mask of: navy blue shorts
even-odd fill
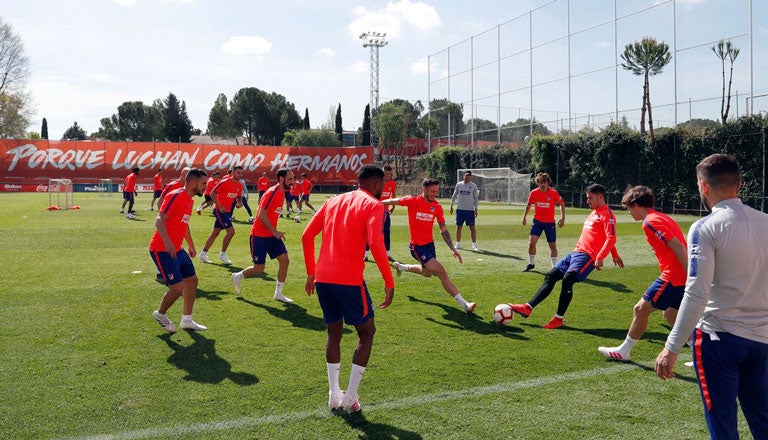
[[[154,198],[159,198],[162,193],[162,190],[154,190],[153,197]]]
[[[211,203],[212,201],[212,196],[211,198],[210,194],[205,194],[204,196],[205,202]]]
[[[250,247],[252,259],[255,265],[265,265],[267,254],[272,259],[288,252],[283,241],[273,236],[271,237],[261,237],[250,235]]]
[[[185,279],[196,275],[195,269],[192,260],[183,248],[176,253],[177,257],[175,259],[171,257],[169,253],[164,251],[150,251],[150,256],[157,267],[160,274],[163,278],[166,285],[172,285],[181,282]]]
[[[549,222],[542,222],[538,220],[534,219],[531,228],[529,236],[541,236],[542,232],[544,232],[548,243],[556,242],[556,222],[547,223]]]
[[[419,245],[411,244],[410,249],[411,255],[419,261],[423,266],[432,259],[436,259],[436,254],[434,242],[424,245]]]
[[[364,282],[361,286],[355,286],[316,282],[315,287],[320,305],[323,312],[323,318],[325,323],[329,324],[336,323],[343,319],[346,324],[353,325],[360,325],[373,318],[374,314],[372,303],[367,287]]]
[[[661,310],[665,310],[670,307],[679,310],[684,293],[684,286],[673,286],[669,281],[665,281],[658,277],[648,288],[641,298],[649,303],[655,308]]]
[[[131,202],[134,202],[134,193],[132,192],[123,191],[123,196],[124,200]]]
[[[231,213],[227,212],[221,212],[216,208],[214,208],[213,212],[215,219],[214,228],[223,229],[227,229],[232,228]]]
[[[594,269],[594,261],[588,254],[580,252],[571,252],[561,259],[554,267],[563,273],[574,272],[577,274],[577,282],[583,282]]]
[[[309,195],[301,195],[301,200],[304,201],[309,201]]]
[[[456,210],[456,226],[462,226],[465,222],[467,226],[471,226],[475,224],[474,210]]]

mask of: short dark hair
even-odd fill
[[[285,178],[287,175],[288,169],[282,168],[277,171],[277,177],[278,179],[281,177]]]
[[[393,170],[392,166],[388,165],[385,165],[383,168],[384,171],[391,171]]]
[[[303,177],[307,177],[307,173],[302,173],[301,176]]]
[[[741,181],[741,177],[738,162],[735,157],[725,154],[712,154],[701,161],[696,167],[697,178],[705,182],[710,186],[718,190],[738,188]]]
[[[464,175],[470,175],[471,177],[472,173],[470,170],[466,170],[468,171],[465,171]]]
[[[239,166],[233,166],[228,172],[230,173],[235,172],[233,171],[240,169],[238,170],[243,170],[243,166],[237,165]]]
[[[384,179],[384,173],[383,169],[379,166],[374,164],[369,164],[363,166],[358,170],[357,175],[358,180],[361,181],[367,180],[373,178]]]
[[[203,170],[198,168],[193,168],[188,171],[186,179],[188,180],[191,178],[200,178],[207,177],[207,173]]]
[[[645,208],[653,208],[655,203],[655,198],[651,189],[642,185],[638,185],[633,187],[631,186],[626,189],[622,198],[622,205],[628,208],[636,205]]]
[[[137,167],[133,167],[135,168],[132,168],[132,172],[134,173],[138,173],[140,170],[141,169]]]
[[[433,178],[428,177],[424,179],[422,183],[422,187],[426,188],[434,185],[439,185],[439,180],[434,178]]]
[[[587,193],[596,194],[600,194],[604,196],[604,198],[606,194],[606,190],[604,186],[600,184],[592,184],[587,187],[586,190]]]

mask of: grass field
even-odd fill
[[[525,264],[528,229],[520,224],[522,207],[482,204],[478,224],[480,252],[462,251],[464,265],[451,258],[445,245],[437,241],[438,255],[465,298],[478,303],[476,314],[466,315],[442,289],[438,280],[407,274],[398,279],[394,304],[376,312],[377,331],[372,357],[360,388],[362,414],[333,417],[328,411],[324,351],[325,329],[317,299],[303,293],[305,278],[299,237],[306,223],[280,222],[292,260],[285,292],[296,301],[289,306],[272,300],[277,262],[268,262],[265,278],[244,280],[242,299],[233,294],[229,274],[249,264],[248,224],[236,222],[237,233],[228,252],[234,266],[195,264],[200,281],[194,316],[209,331],[168,335],[150,317],[165,289],[156,283],[147,245],[154,228],[154,213],[147,210],[150,195],[138,197],[136,220],[130,221],[118,213],[121,198],[76,193],[79,210],[47,212],[47,194],[1,194],[0,199],[0,245],[2,284],[0,288],[0,439],[111,438],[442,439],[644,439],[649,438],[702,439],[708,436],[693,370],[681,364],[690,358],[690,350],[682,353],[675,380],[659,381],[651,367],[669,331],[660,314],[653,315],[648,331],[632,352],[633,362],[621,364],[605,360],[595,349],[600,345],[618,345],[628,331],[632,305],[659,271],[639,224],[620,211],[618,249],[628,267],[595,271],[585,283],[578,284],[563,330],[542,330],[556,309],[558,289],[526,320],[517,317],[510,327],[495,325],[491,313],[496,303],[527,301],[541,282],[548,254],[541,240],[536,273],[520,273]],[[558,231],[560,255],[572,250],[587,212],[569,208],[566,227]],[[393,217],[393,256],[410,263],[405,210],[398,207]],[[196,245],[201,249],[213,223],[210,213],[192,218],[191,226]],[[342,388],[346,387],[355,335],[348,329],[342,342]],[[383,284],[373,262],[365,273],[375,304],[383,300]],[[177,325],[180,319],[180,300],[168,314]],[[695,218],[679,217],[685,233]],[[221,243],[220,238],[209,253],[215,260]],[[742,419],[741,435],[750,436]],[[314,195],[315,207],[323,196]]]

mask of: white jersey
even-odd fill
[[[693,223],[688,235],[688,274],[684,297],[676,322],[666,342],[666,348],[675,353],[679,352],[695,327],[711,335],[715,332],[726,332],[750,340],[768,344],[768,215],[744,205],[738,197],[721,201],[714,206],[711,214]]]
[[[479,190],[477,186],[474,182],[465,183],[461,181],[456,184],[455,189],[451,198],[451,205],[458,199],[457,210],[476,210],[478,207],[478,196]]]

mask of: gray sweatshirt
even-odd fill
[[[455,189],[451,198],[451,205],[458,199],[457,210],[474,210],[478,208],[478,196],[479,190],[476,184],[472,182],[465,184],[462,180],[456,184]]]

